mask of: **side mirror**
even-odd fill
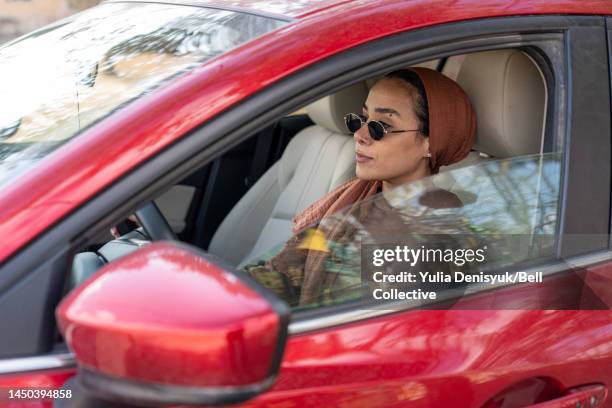
[[[87,392],[102,398],[137,404],[167,405],[172,404],[224,404],[244,401],[262,392],[272,385],[278,372],[287,336],[289,309],[287,305],[268,292],[247,276],[222,266],[209,255],[181,244],[162,242],[151,244],[104,267],[83,285],[71,293],[58,307],[56,312],[60,330],[78,362],[78,380]]]

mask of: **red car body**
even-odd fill
[[[447,406],[495,406],[495,397],[512,396],[518,406],[540,398],[552,400],[570,389],[587,386],[601,400],[612,381],[612,314],[607,310],[432,310],[403,312],[289,336],[279,376],[273,388],[244,406],[298,407],[303,406]],[[95,195],[199,125],[281,79],[340,52],[400,32],[457,21],[524,15],[612,15],[612,3],[606,0],[568,0],[504,1],[500,0],[312,1],[287,6],[285,15],[294,20],[283,27],[216,58],[105,119],[54,153],[5,189],[0,197],[0,236],[11,237],[0,244],[0,262],[6,262]],[[58,387],[75,371],[62,369],[0,377],[0,386],[15,388],[22,386]],[[605,298],[610,298],[611,263],[588,271]],[[231,2],[236,7],[258,8],[258,0]],[[27,403],[32,407],[45,404]]]

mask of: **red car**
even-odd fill
[[[612,363],[611,138],[612,3],[605,0],[463,0],[362,1],[310,0],[283,2],[252,0],[110,1],[0,47],[0,316],[0,405],[61,407],[242,404],[246,406],[575,407],[612,406],[606,398],[612,382]],[[371,304],[359,294],[309,307],[289,307],[261,283],[239,271],[263,254],[270,257],[291,235],[291,217],[354,174],[354,148],[351,135],[342,126],[342,115],[360,109],[372,81],[388,71],[415,65],[431,67],[456,80],[470,97],[478,118],[478,141],[468,158],[429,180],[459,196],[465,205],[457,209],[430,208],[422,199],[427,181],[414,182],[394,198],[403,214],[433,225],[450,224],[469,239],[499,246],[491,265],[512,275],[541,271],[542,283],[480,282],[438,291],[438,299]],[[359,246],[370,238],[361,224],[362,242],[321,242],[315,231],[303,242],[334,252],[333,273],[361,273]],[[421,237],[423,244],[438,244],[436,236]],[[140,227],[127,218],[135,212]]]

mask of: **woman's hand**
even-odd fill
[[[110,230],[111,235],[116,239],[120,238],[123,234],[120,233],[119,230],[118,226],[113,226]],[[134,223],[138,226],[140,226],[140,225],[137,218],[134,214],[131,215],[126,219]]]

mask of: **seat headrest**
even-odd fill
[[[310,104],[305,107],[306,111],[313,122],[333,132],[341,134],[350,134],[344,123],[344,115],[351,112],[360,114],[368,94],[368,89],[365,82],[360,82],[318,100]]]
[[[524,52],[512,49],[481,52],[466,55],[456,80],[469,96],[477,115],[477,139],[474,150],[499,158],[520,155],[541,153],[546,104],[546,90],[544,78],[536,64]]]

